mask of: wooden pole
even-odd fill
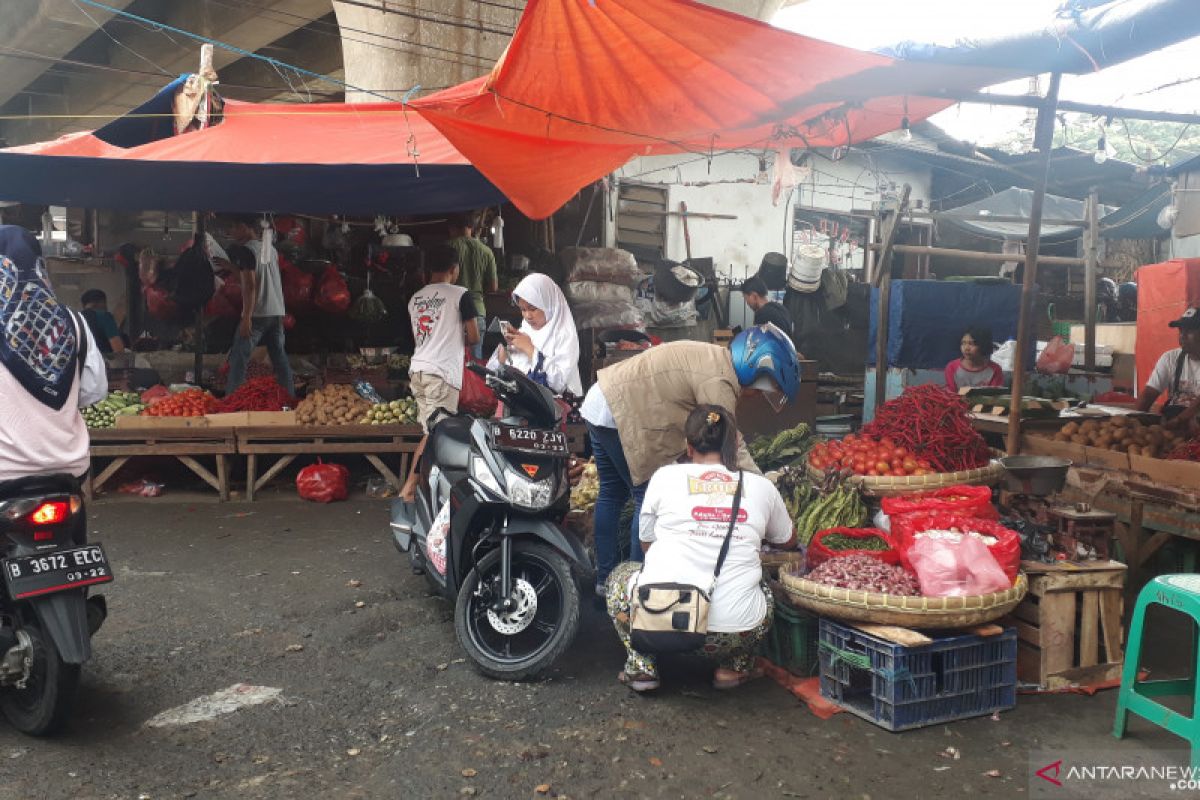
[[[1086,210],[1088,224],[1085,237],[1085,369],[1089,371],[1096,370],[1096,316],[1097,306],[1096,293],[1097,271],[1099,252],[1099,231],[1098,212],[1099,200],[1098,189],[1094,187],[1090,190]]]
[[[1036,282],[1042,218],[1048,175],[1058,95],[1061,82],[1061,73],[1055,72],[1051,76],[1048,90],[1037,116],[1035,146],[1039,152],[1037,183],[1032,202],[1026,248],[1026,261],[1021,294],[1017,346],[1014,356],[1010,415],[1007,438],[1007,453],[1017,455],[1020,449],[1021,403],[1024,387],[1025,356],[1034,333],[1032,309]]]
[[[900,218],[907,209],[911,186],[907,183],[903,186],[897,208],[887,219],[883,228],[882,245],[876,267],[874,284],[879,287],[879,304],[877,318],[875,407],[877,410],[886,400],[888,327],[890,323],[891,257],[894,241]]]
[[[1192,113],[1127,108],[1116,106],[1086,103],[1064,100],[1057,103],[1057,110],[1065,112],[1083,113],[1101,117],[1110,117],[1131,120],[1158,121],[1185,124],[1200,124],[1200,114]],[[942,97],[964,103],[1018,107],[1038,107],[1039,100],[1025,95],[1011,95],[982,92],[965,91],[935,93]]]
[[[194,347],[194,362],[193,381],[195,386],[203,387],[203,356],[206,349],[204,319],[204,307],[202,306],[195,311],[195,319],[196,329]],[[204,247],[207,253],[207,246],[205,242],[206,233],[205,212],[194,212],[193,216],[194,238],[194,243]]]

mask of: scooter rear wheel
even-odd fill
[[[37,626],[26,626],[21,629],[28,636],[32,644],[33,663],[25,689],[10,687],[0,688],[0,711],[17,730],[32,736],[49,736],[61,730],[71,713],[80,680],[81,665],[64,663],[52,639]]]
[[[551,547],[526,540],[513,542],[511,568],[517,605],[513,611],[500,615],[491,609],[494,591],[498,592],[500,569],[500,550],[493,550],[480,561],[478,570],[470,571],[459,592],[455,608],[455,626],[458,639],[480,672],[496,679],[517,681],[534,678],[557,660],[572,642],[578,630],[580,614],[580,593],[567,559]]]

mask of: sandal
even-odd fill
[[[764,671],[760,668],[756,667],[746,672],[734,673],[737,677],[729,678],[718,678],[714,673],[713,688],[719,690],[727,690],[736,688],[744,684],[764,676]]]
[[[642,673],[632,675],[622,670],[618,675],[618,681],[637,693],[642,693],[652,691],[658,689],[661,684],[658,678]]]

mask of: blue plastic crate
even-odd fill
[[[899,731],[1012,709],[1016,701],[1016,632],[1012,628],[997,636],[926,634],[935,640],[931,644],[908,647],[890,642],[822,617],[819,632],[821,694],[852,712],[889,730]]]

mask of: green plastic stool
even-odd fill
[[[1129,712],[1135,713],[1152,723],[1188,740],[1191,745],[1191,766],[1200,768],[1200,695],[1196,691],[1196,674],[1180,679],[1138,681],[1137,677],[1144,631],[1145,612],[1150,605],[1157,604],[1187,615],[1200,625],[1200,575],[1178,574],[1156,577],[1142,589],[1138,597],[1131,621],[1129,641],[1126,651],[1113,731],[1115,738],[1123,738]],[[1193,716],[1189,718],[1160,704],[1151,698],[1176,695],[1193,697]]]

